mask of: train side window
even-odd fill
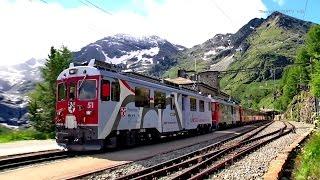
[[[172,93],[170,96],[170,107],[172,111],[175,107],[175,101],[174,96]]]
[[[199,110],[200,112],[204,112],[205,107],[204,106],[204,101],[203,100],[199,100]]]
[[[111,87],[111,99],[112,101],[116,101],[119,102],[120,100],[120,86],[118,82],[112,82]]]
[[[161,109],[165,109],[166,105],[166,94],[162,92],[158,91],[154,91],[154,107]]]
[[[211,111],[211,102],[208,102],[208,111]]]
[[[197,111],[197,106],[196,99],[194,98],[190,98],[190,111]]]
[[[135,106],[138,107],[148,107],[146,108],[150,107],[150,90],[146,88],[138,87],[136,87],[135,90]]]
[[[62,101],[66,100],[66,87],[65,83],[61,83],[59,84],[58,85],[58,101]]]
[[[187,97],[186,95],[182,95],[182,109],[184,112],[185,108],[185,101]]]
[[[101,87],[101,100],[104,101],[109,101],[110,99],[110,82],[107,80],[102,80]]]

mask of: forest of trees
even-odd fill
[[[282,111],[285,111],[295,95],[298,95],[302,90],[306,90],[310,89],[313,95],[320,98],[320,25],[316,25],[311,28],[307,34],[305,40],[305,44],[297,51],[297,55],[294,64],[287,68],[282,79],[282,88],[280,91],[281,96],[275,101],[276,108]]]

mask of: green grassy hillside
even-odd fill
[[[282,83],[282,78],[287,66],[293,63],[296,57],[297,50],[303,45],[305,36],[312,23],[303,21],[277,12],[265,19],[255,27],[249,26],[253,31],[248,31],[248,24],[246,25],[247,29],[245,32],[241,32],[241,29],[236,33],[230,36],[231,42],[228,48],[235,46],[226,54],[222,55],[220,61],[227,56],[233,56],[233,61],[226,70],[232,70],[247,69],[243,71],[233,71],[233,73],[223,73],[221,76],[220,86],[222,90],[230,94],[237,99],[246,107],[257,109],[263,108],[270,109],[274,109],[274,99],[281,95]],[[194,70],[194,61],[197,60],[197,71],[209,69],[211,65],[219,61],[216,59],[205,59],[198,54],[204,53],[203,48],[207,51],[214,46],[208,46],[209,41],[186,50],[177,59],[177,64],[164,74],[164,77],[174,77],[179,68],[190,70]],[[243,40],[236,46],[231,40],[241,36]],[[215,40],[214,43],[220,45],[218,40]],[[240,35],[246,34],[245,37]]]
[[[248,44],[248,48],[243,52],[238,52],[234,55],[236,60],[229,66],[229,70],[248,68],[253,68],[253,69],[225,75],[221,80],[221,85],[222,89],[230,93],[237,98],[242,100],[242,104],[248,107],[257,109],[262,108],[274,108],[273,104],[274,96],[281,87],[281,78],[285,69],[279,67],[283,67],[293,63],[297,50],[302,45],[306,31],[305,29],[299,29],[299,26],[291,29],[281,24],[281,17],[269,18],[252,34],[247,38],[246,43]]]

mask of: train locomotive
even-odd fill
[[[186,133],[205,133],[221,127],[226,127],[255,121],[266,120],[267,116],[262,113],[244,109],[239,105],[222,100],[213,99],[210,95],[208,96],[203,95],[196,91],[167,83],[163,80],[145,76],[132,72],[122,72],[114,65],[92,59],[90,62],[80,65],[70,64],[69,68],[61,72],[57,79],[56,106],[56,115],[55,119],[56,131],[56,142],[70,150],[82,151],[87,150],[96,150],[123,145],[127,146],[131,146],[136,144],[143,140],[156,140],[164,136],[169,136]]]

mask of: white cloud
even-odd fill
[[[285,0],[272,0],[275,2],[280,6],[283,6],[285,4]]]
[[[228,0],[165,0],[162,4],[157,3],[153,0],[141,0],[147,15],[143,16],[127,10],[123,11],[112,12],[113,15],[108,15],[96,9],[85,6],[71,9],[67,9],[56,3],[45,4],[40,1],[33,1],[19,0],[17,1],[0,1],[0,47],[1,51],[0,56],[0,66],[24,61],[32,57],[39,58],[47,57],[51,45],[58,47],[65,45],[72,50],[77,50],[85,45],[112,34],[121,33],[126,33],[136,35],[151,35],[155,34],[167,39],[172,42],[190,47],[190,46],[201,43],[218,33],[234,32],[251,19],[255,17],[260,17],[263,15],[258,10],[267,10],[261,0],[240,1]]]

